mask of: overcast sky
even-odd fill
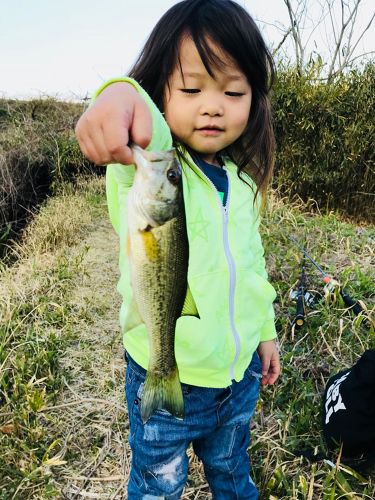
[[[51,95],[62,98],[81,98],[92,93],[106,79],[125,74],[138,54],[155,23],[168,8],[178,2],[171,0],[0,0],[0,96],[24,98],[43,95]],[[268,43],[277,45],[282,37],[282,32],[271,25],[276,23],[286,26],[288,22],[288,14],[283,0],[238,0],[254,17],[258,22]],[[362,0],[363,8],[360,21],[364,27],[375,7],[375,0]],[[375,49],[374,26],[359,47],[364,52]],[[322,34],[315,33],[313,38],[324,38]],[[311,4],[314,0],[306,0]]]

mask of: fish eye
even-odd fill
[[[181,178],[181,174],[179,170],[174,168],[172,168],[167,171],[167,179],[172,183],[170,184],[176,185],[178,184]]]

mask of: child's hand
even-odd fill
[[[130,139],[144,149],[150,142],[152,133],[152,122],[151,115],[143,99],[131,84],[119,82],[110,85],[98,96],[94,104],[80,117],[75,130],[77,139],[84,155],[90,160],[99,165],[104,165],[112,163],[132,164],[133,160],[132,152],[128,145]]]
[[[273,385],[279,376],[280,372],[280,363],[279,352],[278,347],[275,340],[268,341],[260,342],[257,351],[259,356],[262,363],[262,385]]]

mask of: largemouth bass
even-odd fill
[[[187,290],[188,244],[182,188],[181,168],[176,158],[174,150],[163,152],[148,152],[137,146],[132,146],[136,169],[134,181],[128,196],[128,252],[135,309],[138,309],[140,320],[144,322],[148,331],[150,347],[150,359],[140,407],[143,423],[148,420],[155,409],[164,409],[179,418],[184,417],[184,403],[175,356],[174,345],[176,322],[181,315]]]

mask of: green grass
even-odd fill
[[[106,313],[99,301],[88,302],[87,307],[78,307],[71,294],[76,278],[86,270],[82,264],[86,250],[82,242],[86,234],[94,232],[97,222],[106,217],[102,181],[95,180],[91,186],[85,183],[78,189],[66,188],[54,199],[49,200],[36,216],[21,243],[14,247],[19,260],[7,269],[4,265],[0,274],[0,500],[61,498],[58,485],[63,483],[59,466],[63,462],[77,463],[84,458],[86,464],[104,447],[99,430],[88,425],[93,418],[89,412],[82,421],[82,446],[65,448],[58,430],[64,420],[57,413],[48,412],[61,395],[63,380],[70,381],[72,375],[63,370],[59,360],[68,345],[78,344],[83,353],[91,351],[78,368],[90,379],[95,349],[90,338],[77,338],[76,328],[82,320],[89,326],[97,316]],[[375,230],[373,226],[353,224],[332,213],[327,215],[313,214],[307,204],[289,203],[274,196],[261,226],[270,278],[277,291],[275,307],[284,370],[276,385],[263,390],[253,425],[251,450],[255,479],[261,490],[261,499],[308,499],[375,498],[375,479],[369,475],[360,475],[342,464],[335,468],[323,461],[311,463],[295,454],[296,450],[326,451],[321,435],[320,412],[324,386],[330,375],[353,364],[365,349],[374,346],[374,328],[350,313],[339,300],[332,305],[322,301],[309,311],[305,324],[301,330],[294,330],[291,326],[295,309],[289,298],[289,291],[298,280],[301,267],[301,254],[287,236],[292,235],[303,243],[324,269],[342,282],[349,294],[366,303],[368,316],[372,321],[375,300],[373,287]],[[209,499],[201,467],[193,456],[186,499]],[[313,267],[306,264],[308,287],[321,291],[323,286],[321,278]],[[113,388],[113,376],[103,378],[102,399],[106,399]],[[112,469],[116,475],[116,457]],[[336,464],[337,454],[330,459]],[[82,243],[73,251],[75,243]]]
[[[39,211],[24,234],[22,242],[14,245],[13,252],[19,259],[9,268],[3,266],[0,272],[0,493],[0,499],[23,498],[56,498],[56,491],[51,482],[51,465],[58,463],[60,444],[49,431],[49,413],[43,409],[54,404],[61,388],[63,373],[59,364],[59,358],[65,347],[76,335],[74,327],[80,319],[76,314],[76,307],[69,297],[73,279],[82,272],[82,260],[86,249],[78,253],[71,252],[70,248],[92,225],[100,209],[92,204],[92,199],[99,195],[103,198],[102,181],[98,187],[94,180],[78,188],[66,187],[59,197],[48,201]]]
[[[313,464],[295,454],[297,450],[305,450],[326,452],[321,433],[321,408],[323,391],[329,376],[352,365],[366,348],[374,348],[374,269],[373,265],[375,232],[374,227],[368,225],[358,226],[342,220],[333,213],[326,215],[314,215],[305,211],[304,206],[290,205],[274,198],[263,221],[263,236],[270,277],[278,292],[278,297],[275,305],[283,363],[282,375],[276,385],[263,391],[259,407],[262,418],[256,418],[253,446],[255,475],[265,498],[328,498],[373,498],[375,494],[374,478],[368,477],[362,479],[348,468],[333,468],[322,460]],[[367,312],[361,317],[355,317],[348,311],[340,298],[334,303],[327,303],[324,299],[308,312],[305,324],[299,331],[292,328],[295,306],[289,299],[289,290],[298,281],[301,270],[301,251],[288,239],[289,235],[299,240],[327,273],[336,277],[352,297],[361,300],[366,304]],[[323,293],[324,283],[314,266],[306,263],[308,286]],[[335,463],[338,455],[332,454],[329,458]]]

